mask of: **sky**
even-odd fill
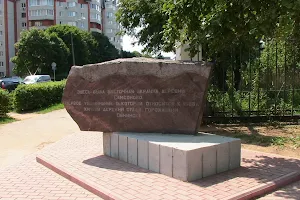
[[[132,43],[138,40],[136,40],[136,39],[130,36],[126,35],[124,36],[123,37],[123,50],[126,51],[131,51],[129,52],[137,51],[141,53],[143,48],[143,46],[138,45],[134,45],[133,47]],[[175,54],[174,53],[170,53],[162,52],[162,55],[165,57],[170,57],[171,59],[175,58]]]

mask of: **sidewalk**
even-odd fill
[[[62,110],[54,111],[50,113],[38,115],[32,118],[3,125],[0,126],[0,169],[8,165],[16,163],[22,160],[24,157],[41,149],[48,144],[50,144],[59,140],[68,135],[79,131],[77,124],[73,121],[66,111],[64,109]]]
[[[258,185],[264,184],[270,181],[300,169],[299,160],[258,152],[243,150],[243,167],[239,170],[207,178],[195,183],[177,183],[174,179],[133,167],[125,163],[103,157],[101,148],[102,134],[95,132],[78,133],[79,129],[64,109],[22,121],[0,126],[0,200],[8,199],[12,200],[19,199],[72,199],[76,200],[85,199],[102,199],[74,183],[50,170],[36,162],[36,155],[43,156],[60,167],[65,165],[67,170],[73,170],[73,175],[79,172],[79,176],[102,185],[125,199],[134,199],[129,196],[134,195],[135,199],[186,199],[186,195],[191,199],[224,199],[230,195],[236,195]],[[263,200],[290,199],[300,199],[300,181],[299,181],[262,198]],[[50,144],[38,153],[46,144]],[[148,194],[156,194],[151,198]]]

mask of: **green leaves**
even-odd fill
[[[212,54],[216,52],[220,52],[234,46],[238,43],[244,42],[249,47],[263,37],[269,38],[287,34],[287,30],[293,34],[292,31],[299,32],[297,25],[300,20],[299,14],[300,8],[300,1],[290,0],[246,0],[242,1],[236,0],[209,0],[205,1],[193,0],[158,0],[154,1],[138,0],[120,0],[120,5],[118,15],[118,19],[124,28],[124,32],[138,38],[139,44],[145,45],[148,52],[154,52],[162,50],[168,51],[172,51],[177,42],[190,44],[192,56],[197,53],[197,45],[192,44],[201,44],[210,46],[208,54]],[[140,30],[136,31],[137,27]]]
[[[32,29],[29,31],[22,32],[20,41],[15,44],[18,51],[17,55],[12,60],[15,65],[14,72],[18,75],[23,76],[29,74],[41,73],[42,74],[53,74],[51,66],[51,62],[56,62],[57,66],[56,74],[60,78],[66,78],[73,64],[72,53],[72,45],[71,38],[73,38],[75,65],[82,65],[101,62],[111,60],[119,57],[119,52],[110,42],[108,38],[102,34],[98,33],[92,33],[81,30],[74,26],[62,25],[55,25],[57,26],[52,26],[45,30]]]
[[[21,33],[21,38],[15,45],[16,49],[18,50],[16,56],[12,60],[15,64],[14,71],[17,75],[34,74],[38,71],[48,74],[52,71],[51,68],[51,63],[55,61],[60,68],[66,65],[66,61],[65,58],[69,55],[69,51],[65,44],[56,34],[48,34],[42,30],[34,29],[31,30],[26,32]]]
[[[0,103],[1,101],[0,106],[0,118],[6,116],[6,115],[9,111],[9,104],[10,106],[9,102],[10,98],[9,97],[9,93],[7,91],[0,89]]]

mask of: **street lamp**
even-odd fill
[[[72,54],[73,66],[75,66],[75,59],[74,50],[73,37],[72,32],[70,32],[71,36],[71,40]],[[80,18],[76,20],[75,21],[77,26],[77,22],[83,20],[87,19],[84,17],[82,17]]]

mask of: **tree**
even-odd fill
[[[54,33],[50,34],[47,33],[42,30],[32,29],[29,31],[22,32],[20,40],[15,44],[17,51],[16,56],[12,58],[12,62],[15,64],[14,71],[15,74],[22,76],[29,74],[36,74],[40,69],[41,73],[50,74],[51,72],[51,63],[56,61],[58,67],[58,71],[64,71],[67,67],[67,63],[65,58],[69,56],[69,51],[67,47],[61,39]]]
[[[110,43],[108,37],[101,33],[95,32],[93,32],[92,35],[95,41],[96,41],[96,45],[94,51],[92,52],[93,62],[94,63],[102,62],[111,60],[115,59],[119,57],[119,53],[118,49],[116,49],[114,45]]]
[[[137,55],[132,52],[122,50],[121,53],[121,57],[124,58],[130,58],[137,57],[135,56]]]
[[[92,54],[91,52],[96,45],[96,43],[94,39],[89,32],[83,31],[76,27],[67,25],[55,25],[57,26],[52,26],[46,29],[45,32],[51,34],[51,33],[55,33],[59,36],[58,37],[62,39],[70,51],[71,53],[72,51],[72,42],[71,38],[73,38],[74,55],[75,59],[75,65],[81,66],[89,63],[93,63],[92,60]],[[68,64],[69,66],[73,66],[73,62],[72,53],[68,56]]]
[[[299,1],[289,0],[268,0],[270,1],[262,0],[243,1],[235,0],[209,0],[205,1],[193,0],[157,0],[153,1],[141,0],[120,0],[119,5],[119,10],[117,14],[117,18],[121,23],[125,33],[136,37],[141,45],[146,45],[146,50],[152,52],[163,50],[168,52],[173,50],[177,43],[189,44],[190,48],[191,58],[200,50],[198,48],[200,44],[207,47],[206,52],[209,57],[216,52],[221,52],[242,43],[247,47],[252,47],[257,44],[260,39],[264,37],[277,37],[285,32],[291,33],[295,36],[300,34],[300,18],[299,13],[300,9],[300,5]]]
[[[117,15],[117,20],[121,23],[124,28],[123,32],[138,38],[138,44],[145,46],[145,50],[150,53],[153,52],[157,52],[162,49],[168,51],[172,51],[173,47],[166,50],[164,43],[167,42],[163,40],[164,29],[163,26],[167,23],[168,17],[164,11],[163,13],[162,7],[164,0],[147,1],[149,0],[119,0],[119,9]]]
[[[143,56],[140,52],[136,51],[131,52],[136,56],[134,57],[143,57]]]

